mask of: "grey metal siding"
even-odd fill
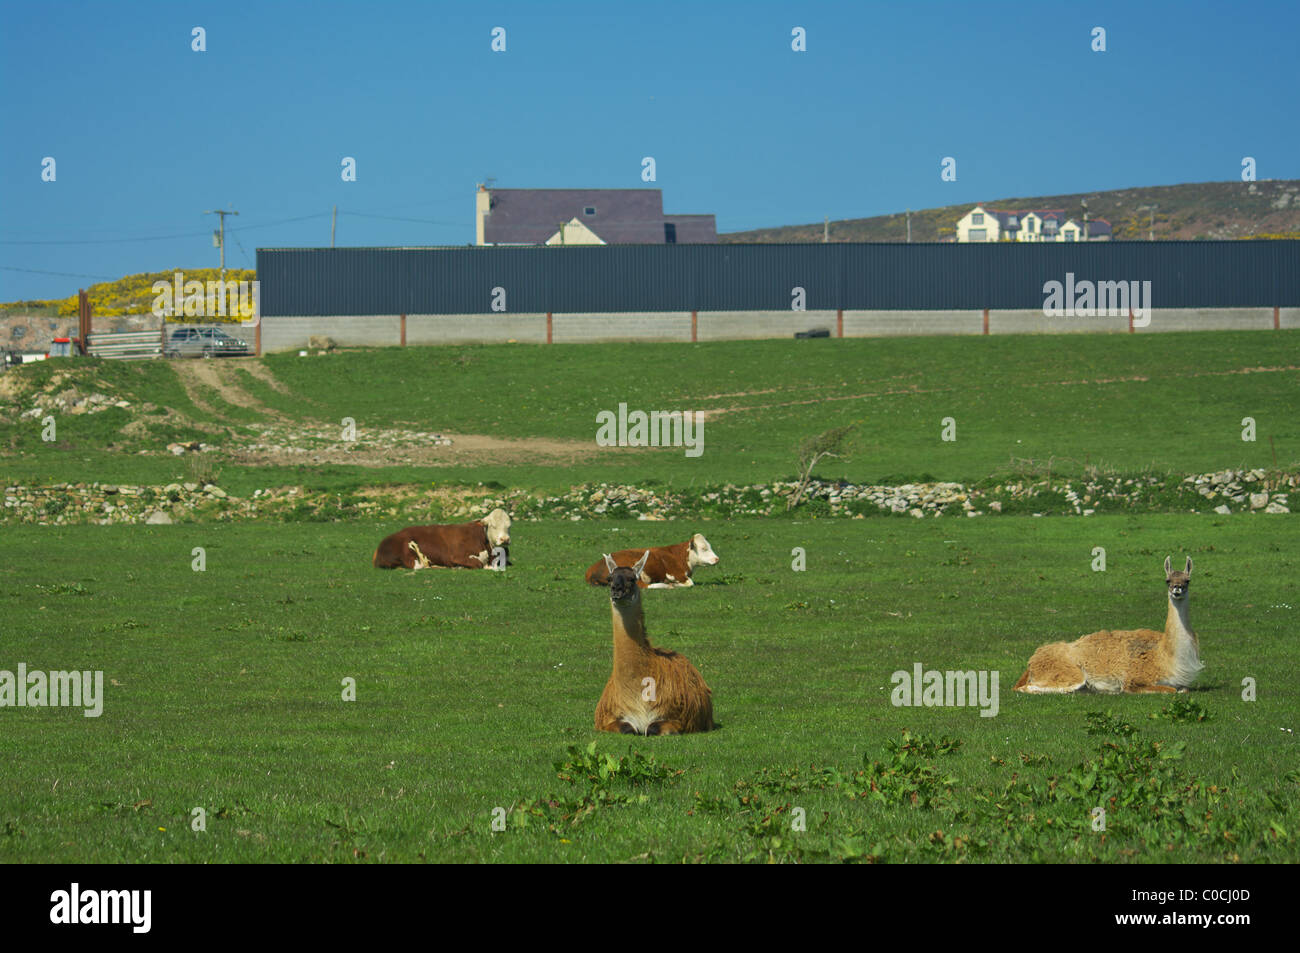
[[[1074,274],[1075,281],[1151,281],[1152,304],[1159,308],[1300,307],[1300,241],[1224,241],[1220,242],[1143,242],[936,244],[647,245],[643,246],[257,249],[262,315],[472,314],[492,312],[492,288],[505,288],[507,313],[594,313],[672,311],[769,311],[790,309],[792,288],[805,288],[807,310],[903,310],[1042,309],[1044,283]]]

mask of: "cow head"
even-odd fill
[[[609,554],[603,554],[609,574],[610,596],[614,604],[635,605],[640,599],[638,581],[650,555],[647,549],[640,560],[632,567],[619,567]]]
[[[502,508],[497,508],[479,521],[485,528],[488,542],[491,547],[506,546],[510,543],[509,531],[512,521],[509,515]]]
[[[688,566],[692,570],[701,565],[715,566],[719,561],[719,557],[714,553],[708,540],[701,534],[696,533],[692,538],[688,553]]]

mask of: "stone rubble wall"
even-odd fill
[[[974,488],[956,483],[923,483],[888,486],[812,482],[793,515],[856,518],[879,515],[974,517],[1007,513],[1036,516],[1142,512],[1189,512],[1289,514],[1290,495],[1300,488],[1300,473],[1229,470],[1180,478],[1116,477],[1008,481]],[[428,522],[432,512],[429,494],[420,487],[392,487],[360,495],[305,491],[299,487],[260,489],[241,499],[212,483],[184,482],[155,487],[94,483],[5,486],[0,522],[50,525],[193,522],[243,520],[329,521],[370,518]],[[691,492],[643,489],[632,485],[585,484],[559,496],[537,496],[521,490],[491,497],[471,490],[444,515],[468,519],[503,506],[517,519],[589,519],[612,518],[649,520],[763,517],[783,515],[796,488],[792,482],[745,486],[728,485]],[[187,449],[177,444],[171,452]]]
[[[76,315],[61,317],[18,315],[6,315],[0,318],[0,350],[8,350],[46,353],[55,337],[77,337],[79,333],[79,322]],[[159,319],[150,314],[108,317],[94,316],[93,332],[134,331],[159,330]]]

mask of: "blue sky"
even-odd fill
[[[1256,157],[1258,178],[1300,178],[1295,41],[1300,32],[1300,4],[1161,2],[676,3],[276,2],[0,2],[0,300],[65,296],[96,280],[138,272],[216,265],[213,207],[239,210],[228,222],[227,266],[253,267],[256,247],[329,245],[330,207],[339,206],[338,245],[419,245],[472,243],[474,184],[491,175],[499,187],[660,187],[668,213],[715,213],[720,231],[813,222],[1007,197],[1239,179],[1242,156]],[[641,157],[656,158],[657,182],[641,182]],[[340,180],[342,157],[357,159],[357,182]],[[940,161],[957,159],[957,181],[940,181]],[[806,28],[807,52],[791,51],[791,29]],[[207,52],[191,51],[191,29],[205,28]],[[491,30],[506,28],[506,52],[491,52]],[[1093,52],[1091,30],[1105,27],[1107,52]],[[56,182],[40,181],[45,156],[56,159]]]

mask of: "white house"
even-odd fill
[[[575,217],[565,224],[546,240],[545,245],[602,245],[606,243],[589,228]]]
[[[1019,241],[1023,242],[1064,241],[1083,241],[1084,229],[1082,222],[1065,216],[1064,209],[1002,210],[982,205],[978,205],[956,222],[956,242]],[[1087,223],[1088,241],[1104,241],[1110,239],[1112,230],[1109,222],[1103,219],[1089,219]]]

